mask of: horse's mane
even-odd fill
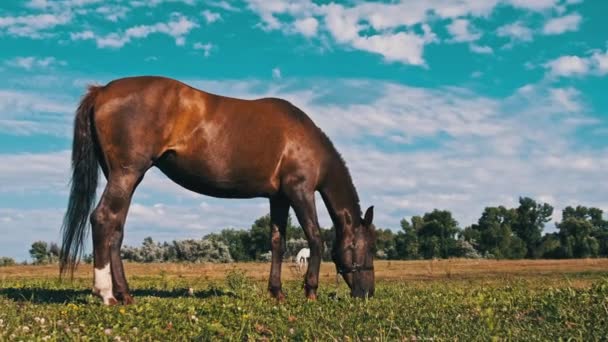
[[[282,101],[289,105],[291,110],[287,111],[293,118],[301,122],[309,122],[318,132],[322,143],[333,156],[339,167],[343,169],[346,182],[350,188],[358,213],[356,213],[360,218],[362,214],[360,206],[360,200],[349,170],[344,159],[335,147],[335,146],[331,140],[310,118],[306,113],[299,108],[288,101],[281,99],[276,100]]]
[[[358,213],[355,213],[361,217],[362,215],[360,204],[360,200],[355,186],[352,179],[350,172],[342,155],[338,151],[335,147],[333,143],[327,135],[319,128],[319,130],[323,142],[328,149],[335,155],[335,159],[344,170],[344,174],[346,181],[350,188],[352,192]]]

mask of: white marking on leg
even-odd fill
[[[104,304],[109,305],[112,299],[115,303],[115,299],[112,290],[112,281],[110,264],[109,262],[106,266],[101,269],[94,268],[94,287],[93,291],[100,296],[103,300]]]

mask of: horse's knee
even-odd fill
[[[283,257],[286,250],[285,240],[284,238],[277,227],[272,227],[271,236],[271,246],[273,253],[277,253],[281,258]]]
[[[320,236],[316,234],[312,235],[314,236],[311,236],[308,242],[310,250],[311,250],[311,255],[316,252],[320,255],[323,251],[323,242]]]

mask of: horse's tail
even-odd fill
[[[101,88],[100,86],[89,86],[88,91],[82,99],[76,112],[74,123],[74,133],[72,149],[72,167],[71,190],[67,210],[64,217],[62,228],[62,244],[60,256],[60,276],[69,271],[71,277],[80,258],[85,237],[87,232],[88,220],[95,199],[98,180],[98,156],[93,122],[92,120],[95,100]]]

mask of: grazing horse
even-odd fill
[[[196,193],[223,198],[268,198],[270,203],[272,261],[269,282],[269,293],[280,301],[285,297],[281,289],[281,264],[286,247],[286,226],[290,207],[294,209],[297,218],[306,235],[311,252],[310,262],[304,280],[306,297],[315,300],[316,296],[323,243],[321,239],[315,203],[315,191],[319,191],[336,228],[336,242],[332,255],[337,268],[350,288],[353,297],[373,296],[374,290],[373,252],[375,241],[372,206],[362,216],[358,196],[345,163],[329,139],[304,112],[285,100],[274,98],[247,100],[220,96],[199,90],[170,78],[145,76],[117,79],[104,86],[90,86],[80,103],[75,116],[72,162],[71,191],[62,229],[62,246],[60,258],[60,274],[73,273],[80,256],[89,218],[92,226],[94,273],[93,291],[108,305],[121,301],[126,304],[132,303],[120,255],[125,219],[134,192],[147,170],[155,166],[177,184]],[[108,183],[97,205],[93,210],[100,166]]]
[[[302,266],[306,265],[308,264],[308,260],[310,257],[310,249],[308,248],[302,248],[297,254],[295,258],[295,261],[298,267],[298,271],[301,271]]]

